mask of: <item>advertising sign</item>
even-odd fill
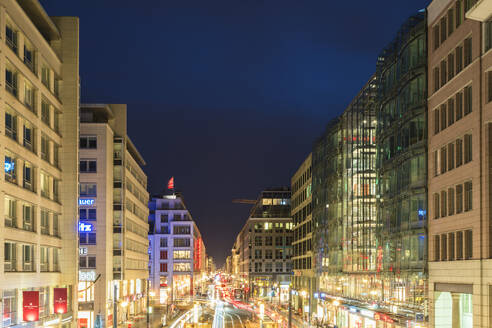
[[[54,288],[54,312],[58,314],[62,314],[67,313],[67,289],[65,288]]]
[[[23,321],[33,322],[34,321],[38,321],[39,319],[39,291],[23,291]]]

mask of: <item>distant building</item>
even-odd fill
[[[216,266],[214,260],[211,256],[207,256],[206,259],[206,269],[207,273],[211,273],[216,271]]]
[[[81,104],[80,115],[79,164],[80,172],[79,213],[79,323],[88,328],[96,327],[101,321],[112,326],[113,315],[112,311],[115,287],[118,295],[118,322],[126,321],[146,310],[146,293],[148,273],[148,207],[147,177],[141,168],[145,162],[127,134],[127,107],[122,104]]]
[[[316,283],[315,272],[313,266],[312,238],[313,234],[312,213],[312,154],[309,154],[295,173],[291,180],[292,199],[291,202],[291,215],[293,219],[293,256],[292,260],[293,264],[293,276],[292,287],[294,295],[294,310],[298,313],[311,313],[315,303],[314,292],[316,289]]]
[[[195,292],[205,292],[200,289],[207,269],[206,252],[201,234],[189,211],[186,207],[181,192],[153,196],[149,203],[150,213],[149,217],[150,229],[149,237],[150,245],[150,265],[151,287],[160,304],[170,304],[175,301],[191,299]]]
[[[288,301],[288,290],[292,273],[292,256],[293,224],[290,215],[290,201],[291,193],[288,187],[267,189],[261,192],[253,208],[247,221],[236,239],[235,249],[238,254],[239,276],[248,282],[250,296],[284,302]]]
[[[0,327],[14,326],[37,327],[76,327],[77,309],[78,280],[77,210],[78,175],[79,95],[79,20],[75,17],[49,17],[38,0],[0,0],[1,83],[0,92],[1,103],[0,110],[1,123],[0,154],[4,169],[0,183],[0,209],[2,216],[0,223],[0,246],[2,255],[0,261],[0,296],[2,312]]]
[[[232,274],[232,256],[227,256],[225,266],[225,272],[229,274]]]

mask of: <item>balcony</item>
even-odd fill
[[[487,21],[492,15],[492,2],[489,0],[473,0],[470,8],[466,13],[466,18],[483,22]]]

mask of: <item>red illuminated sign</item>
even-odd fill
[[[34,321],[38,321],[39,319],[39,292],[37,291],[23,291],[23,321],[33,322]]]
[[[67,289],[65,288],[54,288],[54,312],[58,314],[62,314],[67,313]]]
[[[172,178],[168,181],[168,189],[174,189],[174,177],[170,177]]]

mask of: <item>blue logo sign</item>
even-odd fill
[[[79,224],[78,228],[79,232],[92,232],[93,230],[93,225],[91,224],[86,223],[82,222],[79,222]]]
[[[94,199],[89,199],[79,198],[78,205],[79,203],[79,206],[83,205],[81,206],[93,205],[95,201]]]
[[[14,170],[15,166],[15,162],[5,162],[5,166],[4,168],[5,172],[12,172]]]

